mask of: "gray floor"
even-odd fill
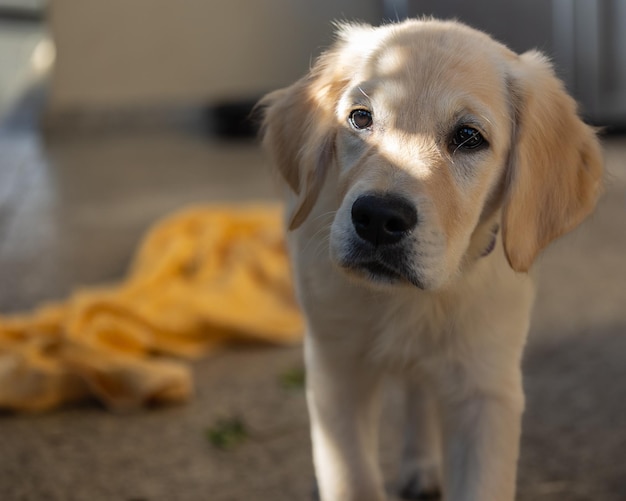
[[[248,349],[221,354],[195,364],[197,395],[188,405],[121,415],[111,414],[91,403],[36,416],[0,415],[0,500],[183,500],[284,500],[309,499],[312,475],[305,405],[302,391],[283,387],[280,376],[302,364],[299,349]],[[139,127],[92,127],[87,132],[57,132],[44,139],[19,112],[0,131],[0,311],[5,313],[32,307],[44,300],[61,299],[77,286],[117,280],[122,276],[140,236],[154,220],[185,205],[220,200],[264,200],[274,197],[264,158],[255,143],[210,141],[198,128],[151,125]],[[519,501],[626,501],[626,137],[611,137],[604,140],[610,174],[605,195],[595,216],[578,231],[551,248],[541,259],[539,276],[541,284],[525,363],[528,400],[520,465]],[[206,430],[221,417],[238,416],[246,422],[250,437],[229,452],[216,450],[206,441]],[[389,409],[383,432],[383,464],[391,482],[396,462],[398,412]]]

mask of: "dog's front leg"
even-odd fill
[[[458,394],[444,398],[442,407],[444,423],[444,489],[446,501],[513,501],[515,496],[515,487],[523,402],[521,383],[521,376],[511,378],[516,382],[507,384],[502,390],[488,391],[477,388],[471,389],[467,379],[462,383],[465,387],[462,396]]]
[[[385,497],[378,465],[378,409],[379,375],[371,366],[366,366],[349,343],[321,341],[310,335],[305,340],[305,354],[307,370],[307,399],[310,415],[314,462],[321,501],[383,501]]]
[[[424,381],[415,382],[407,382],[405,410],[406,420],[400,477],[400,492],[402,499],[439,499],[441,486],[440,479],[441,460],[440,439],[441,434],[435,397],[429,384]]]

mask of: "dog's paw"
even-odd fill
[[[416,500],[425,501],[429,500],[432,501],[441,499],[441,493],[439,487],[434,487],[424,488],[415,477],[414,481],[401,485],[398,494],[402,500]]]
[[[397,492],[401,499],[406,500],[437,500],[441,499],[441,491],[436,467],[432,468],[420,469],[412,468],[403,472]]]

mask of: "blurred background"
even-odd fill
[[[177,7],[149,0],[136,0],[130,5],[122,0],[73,2],[68,0],[51,3],[48,10],[43,0],[3,0],[4,10],[18,18],[44,21],[58,54],[52,78],[47,109],[52,115],[91,111],[170,105],[201,106],[244,102],[255,99],[263,93],[293,81],[307,70],[310,62],[331,40],[331,19],[355,19],[372,23],[428,14],[444,18],[458,18],[488,32],[518,52],[538,48],[552,57],[562,77],[590,120],[604,124],[624,124],[626,115],[626,33],[622,30],[626,7],[622,0],[531,0],[524,2],[499,2],[492,0],[477,0],[471,3],[455,0],[403,0],[333,1],[277,0],[255,7],[248,2],[234,1],[223,7],[199,0],[189,0]],[[35,64],[42,64],[50,51],[39,47]]]
[[[54,116],[117,109],[175,106],[197,106],[245,103],[272,89],[285,85],[300,76],[308,69],[310,62],[331,40],[332,27],[329,21],[335,19],[359,20],[372,23],[422,15],[460,19],[488,32],[518,52],[537,47],[552,57],[562,78],[579,101],[588,119],[601,124],[624,124],[626,113],[626,35],[622,29],[626,8],[622,0],[531,0],[524,2],[409,0],[352,0],[308,2],[304,0],[273,0],[266,5],[253,6],[250,2],[234,1],[225,6],[198,0],[189,0],[177,7],[151,0],[136,0],[130,5],[122,0],[77,2],[62,0],[48,4],[44,0],[3,0],[1,6],[5,18],[40,24],[40,30],[30,27],[30,36],[16,34],[11,40],[22,52],[13,54],[14,64],[25,56],[38,33],[42,40],[52,40],[57,53],[47,106],[48,112]],[[38,47],[33,55],[35,65],[42,66],[54,53],[54,49]],[[4,28],[14,31],[8,23]]]
[[[540,261],[540,289],[525,366],[528,402],[520,468],[519,500],[626,500],[626,137],[620,134],[626,124],[626,0],[527,0],[523,2],[492,0],[284,0],[214,2],[205,0],[0,0],[0,314],[31,309],[42,301],[62,299],[78,286],[121,280],[144,230],[160,218],[187,205],[225,200],[242,202],[277,199],[266,158],[259,148],[249,113],[254,102],[266,92],[290,83],[305,73],[315,57],[332,41],[332,20],[358,20],[374,24],[422,15],[459,19],[490,33],[518,52],[538,48],[548,54],[589,122],[603,127],[608,172],[606,193],[595,216],[578,231],[555,245]],[[281,377],[302,366],[299,348],[227,352],[196,364],[197,394],[190,405],[115,416],[91,403],[39,416],[0,415],[0,500],[180,500],[309,499],[312,481],[306,412],[302,390],[285,389]],[[252,430],[249,439],[231,451],[215,451],[205,439],[205,430],[220,416],[241,416]],[[382,462],[390,480],[397,465],[397,413],[390,412]]]

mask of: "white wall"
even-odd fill
[[[331,18],[358,19],[378,23],[381,8],[377,0],[51,0],[50,5],[51,32],[57,47],[57,60],[52,79],[49,106],[51,111],[71,111],[87,108],[119,107],[160,103],[203,103],[226,99],[248,98],[289,83],[307,71],[312,53],[316,54],[330,40]]]

